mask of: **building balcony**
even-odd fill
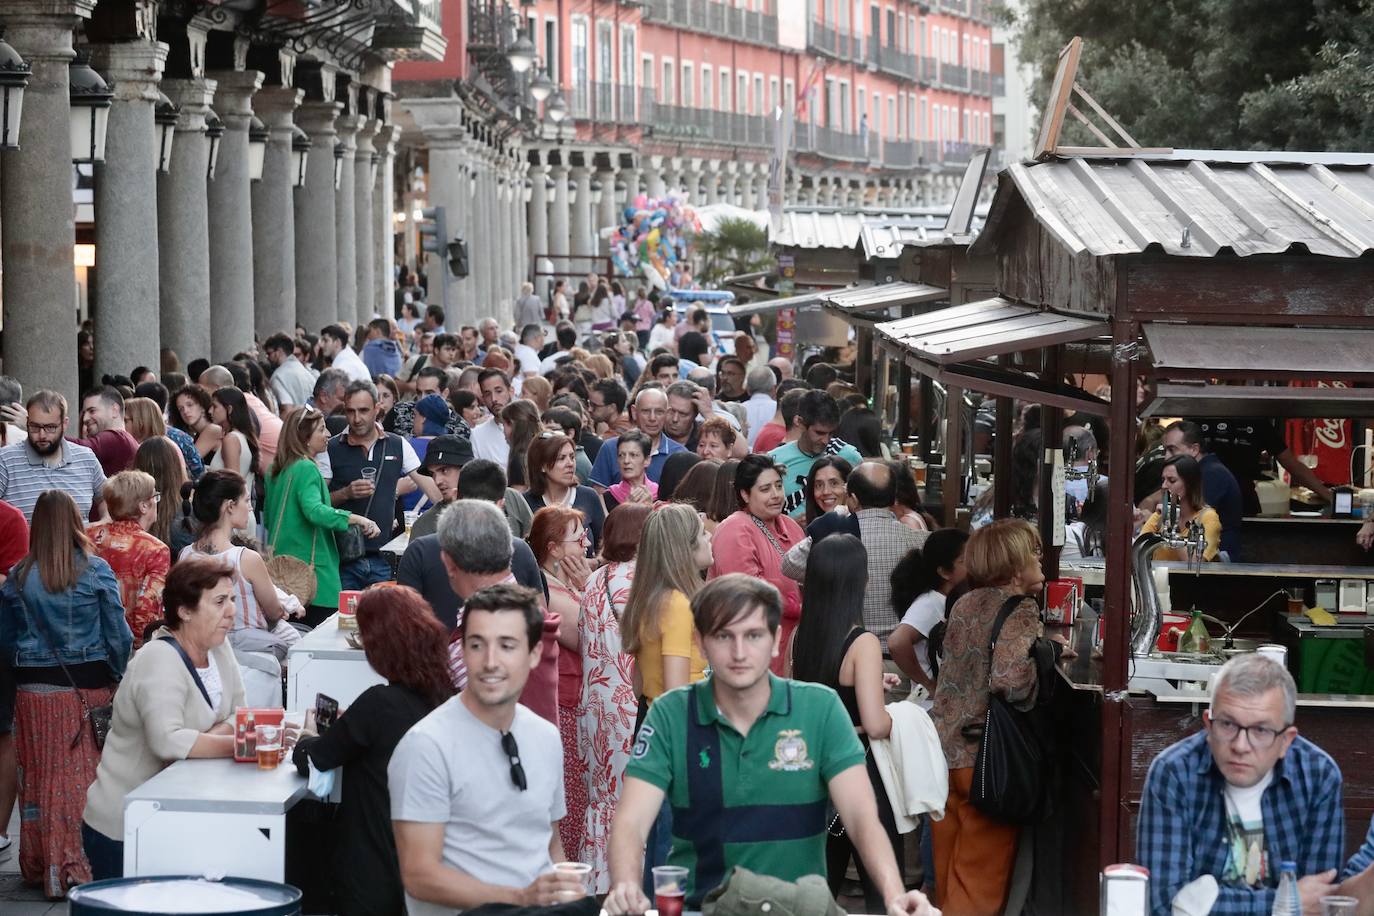
[[[390,60],[416,60],[443,61],[448,43],[442,32],[441,0],[394,0],[392,15],[379,18],[372,32],[371,47]]]
[[[994,73],[990,74],[991,80],[991,87],[990,94],[994,97],[1005,97],[1006,93],[1006,82],[1004,74]]]
[[[641,124],[651,120],[656,135],[684,141],[706,142],[737,146],[768,147],[772,141],[769,122],[766,117],[675,105],[653,104],[650,118],[641,115]]]
[[[864,58],[862,37],[851,35],[848,31],[836,28],[817,21],[811,21],[808,34],[808,50],[825,55],[837,60],[862,62]]]
[[[922,82],[930,84],[934,84],[938,82],[939,67],[937,60],[932,57],[923,56],[917,59],[919,64],[918,75],[918,79]]]
[[[969,88],[970,92],[976,95],[982,95],[986,96],[991,94],[991,84],[990,73],[979,70],[969,70]]]
[[[919,65],[917,57],[890,45],[884,46],[875,42],[870,45],[871,54],[876,53],[876,63],[879,70],[892,75],[912,81],[916,81],[919,77]]]
[[[799,125],[796,131],[795,147],[798,152],[815,154],[834,159],[857,162],[867,161],[869,157],[865,135],[857,133],[844,133],[835,129],[810,125]]]
[[[768,46],[777,46],[778,27],[777,16],[739,8],[714,0],[644,0],[642,14],[644,20],[743,42]]]
[[[567,94],[568,113],[574,120],[590,120],[599,124],[642,125],[650,122],[654,115],[655,109],[652,90],[645,89],[609,82],[595,82],[584,86],[573,86]]]
[[[967,91],[969,87],[968,78],[968,71],[966,67],[953,64],[941,64],[939,82],[946,88]]]
[[[973,148],[971,144],[965,142],[945,141],[940,145],[940,157],[943,164],[961,167],[967,165],[971,157]]]
[[[966,17],[970,16],[970,0],[935,0],[934,5],[939,9],[945,12]]]

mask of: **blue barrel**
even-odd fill
[[[124,878],[93,882],[73,888],[68,894],[69,916],[108,916],[113,913],[128,916],[276,916],[298,916],[301,910],[302,891],[290,885],[259,880],[232,877],[216,880],[187,876]]]

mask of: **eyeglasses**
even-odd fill
[[[62,426],[58,424],[39,424],[27,423],[26,428],[29,433],[54,435],[61,431]]]
[[[573,538],[564,539],[562,543],[588,543],[590,540],[590,536],[587,530],[584,528],[577,537]]]
[[[512,732],[501,732],[501,744],[503,752],[507,755],[510,761],[510,774],[513,784],[521,791],[527,791],[527,779],[520,760],[518,746]]]
[[[1229,743],[1243,732],[1246,736],[1249,743],[1255,750],[1266,750],[1291,726],[1287,725],[1277,729],[1264,725],[1243,726],[1228,718],[1210,718],[1212,731],[1222,740]]]

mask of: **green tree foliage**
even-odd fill
[[[721,220],[713,231],[700,233],[695,236],[693,246],[702,263],[699,279],[709,282],[717,282],[725,277],[768,269],[772,266],[773,260],[768,248],[768,231],[748,219],[726,218]]]
[[[1035,68],[1034,100],[1042,105],[1048,96],[1060,50],[1076,34],[1085,40],[1078,81],[1143,145],[1207,149],[1369,150],[1374,142],[1374,0],[1025,0],[1021,13],[1008,15],[1021,40],[1021,57]],[[1098,145],[1071,117],[1066,120],[1066,143]]]

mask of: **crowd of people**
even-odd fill
[[[404,302],[403,319],[274,334],[223,364],[176,360],[91,384],[75,418],[63,396],[0,378],[0,572],[0,827],[21,795],[20,871],[55,899],[76,883],[122,875],[123,796],[176,760],[232,756],[235,707],[279,704],[287,648],[355,591],[362,651],[385,684],[365,690],[328,729],[310,719],[292,736],[297,767],[345,774],[328,863],[331,913],[449,913],[491,902],[543,906],[591,893],[612,916],[649,908],[654,866],[686,865],[685,908],[695,911],[736,865],[788,881],[821,874],[837,896],[852,862],[867,912],[908,913],[1000,913],[1009,894],[1019,828],[987,816],[971,797],[979,733],[994,694],[1023,709],[1045,702],[1055,664],[1070,651],[1041,624],[1040,536],[1027,521],[1003,518],[966,535],[925,516],[908,462],[885,458],[877,415],[831,364],[814,360],[800,378],[748,326],[722,340],[699,308],[642,316],[608,280],[589,276],[577,295],[599,305],[619,295],[618,327],[580,327],[526,289],[514,329],[490,319],[449,332],[443,308]],[[1245,671],[1223,682],[1208,731],[1161,791],[1178,792],[1209,747],[1223,770],[1275,733],[1291,744],[1292,709],[1261,722],[1246,701],[1282,680]],[[895,805],[878,758],[888,742],[919,742],[909,710],[923,710],[947,792],[924,806]],[[1148,834],[1169,837],[1174,868],[1189,828],[1147,795]],[[906,833],[919,834],[922,887],[906,887]],[[931,794],[929,779],[907,777],[907,799]],[[567,860],[590,867],[585,879],[552,867]],[[395,564],[381,548],[405,536]],[[1191,470],[1175,462],[1186,496]]]

